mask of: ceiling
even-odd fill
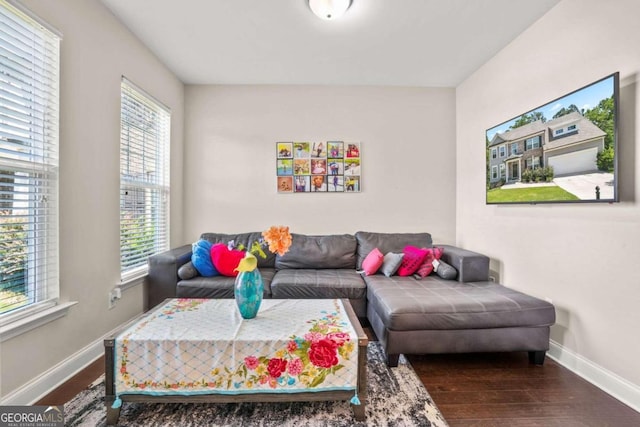
[[[306,0],[101,0],[105,5],[186,84],[296,84],[455,87],[561,0],[354,0],[351,7],[341,19],[333,21],[320,20],[310,10]]]

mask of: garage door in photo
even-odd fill
[[[561,175],[585,173],[592,172],[598,169],[596,164],[598,148],[596,147],[586,149],[560,155],[548,157],[548,165],[553,167],[554,175],[558,176]]]

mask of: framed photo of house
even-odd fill
[[[546,203],[618,202],[617,127],[619,96],[619,74],[615,73],[491,128],[486,131],[486,204],[525,203],[529,204]]]
[[[276,142],[276,163],[277,193],[353,193],[361,191],[361,142],[329,141],[320,141],[318,142]]]

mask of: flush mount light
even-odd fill
[[[315,15],[324,20],[333,20],[338,18],[344,14],[351,4],[351,0],[308,0],[310,9],[312,10]]]

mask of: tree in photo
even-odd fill
[[[524,114],[514,122],[514,124],[510,126],[510,129],[515,129],[517,128],[539,120],[543,122],[543,123],[547,121],[543,113],[539,111],[535,111],[530,113]]]
[[[611,97],[601,100],[596,107],[586,111],[584,115],[588,119],[605,133],[604,142],[604,150],[597,154],[597,165],[600,170],[611,172],[614,170],[614,125],[615,127],[614,118],[615,109],[613,95]]]
[[[555,119],[571,113],[574,112],[581,113],[579,114],[584,115],[584,110],[581,111],[575,104],[572,104],[567,107],[562,107],[559,111],[554,114],[553,119]]]

